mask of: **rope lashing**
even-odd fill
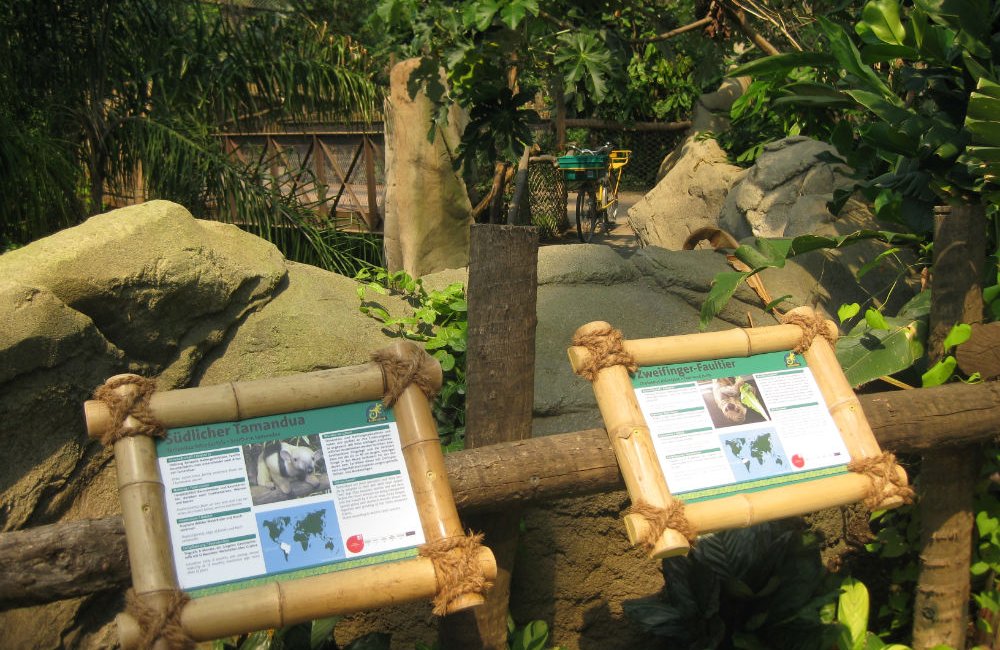
[[[385,394],[383,398],[383,402],[386,408],[392,407],[406,388],[412,383],[418,387],[430,399],[436,395],[437,390],[434,384],[432,368],[433,358],[415,345],[406,346],[406,353],[398,354],[391,348],[377,351],[372,354],[371,359],[382,367],[385,384]]]
[[[104,403],[109,410],[111,422],[99,440],[103,445],[110,446],[123,437],[142,435],[161,438],[166,435],[164,427],[155,419],[149,408],[150,398],[156,389],[156,381],[132,374],[113,377],[95,390],[93,398]],[[123,395],[116,390],[129,384],[136,389]],[[125,427],[125,421],[130,416],[139,423],[138,426]]]
[[[624,348],[622,332],[610,326],[607,326],[586,334],[578,334],[574,336],[573,345],[584,347],[590,352],[587,362],[576,373],[589,381],[593,381],[601,369],[621,365],[630,373],[635,373],[639,366],[634,359]]]
[[[135,594],[130,588],[126,594],[126,611],[136,619],[142,632],[137,645],[144,650],[151,649],[157,640],[165,640],[168,650],[194,650],[196,644],[186,633],[180,623],[180,618],[183,607],[191,598],[181,591],[175,591],[168,594],[168,601],[162,609],[152,607]]]
[[[647,552],[652,550],[659,539],[667,529],[675,530],[686,538],[689,542],[693,543],[698,535],[697,531],[685,516],[683,502],[674,499],[666,508],[660,508],[639,500],[626,510],[625,514],[636,514],[644,518],[649,523],[649,528],[644,536],[638,542]]]
[[[897,470],[897,463],[894,454],[886,452],[878,456],[853,461],[847,466],[850,471],[866,475],[872,481],[872,490],[863,502],[864,506],[870,510],[878,509],[884,500],[894,497],[900,497],[904,503],[912,503],[914,498],[914,492],[912,488],[904,483]]]
[[[443,616],[449,612],[450,604],[458,598],[468,594],[482,594],[492,586],[492,582],[488,580],[482,571],[477,558],[484,534],[472,534],[470,531],[469,535],[446,538],[427,543],[419,548],[419,554],[432,560],[438,581],[438,591],[433,601],[433,614]]]
[[[820,335],[829,342],[832,347],[836,342],[835,336],[831,334],[826,324],[826,320],[817,314],[809,316],[795,313],[789,313],[781,317],[782,323],[796,325],[802,330],[802,335],[799,342],[792,351],[797,354],[804,352],[810,348],[815,337]]]

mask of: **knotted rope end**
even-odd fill
[[[419,549],[419,554],[430,559],[433,563],[438,584],[437,594],[433,600],[433,615],[443,616],[453,611],[452,606],[459,598],[472,594],[482,595],[492,587],[493,583],[483,572],[478,558],[483,538],[483,533],[474,534],[470,531],[467,535],[445,538],[424,544]]]
[[[662,535],[668,529],[676,531],[684,537],[688,542],[693,544],[698,536],[698,532],[685,515],[683,502],[675,499],[663,509],[642,501],[637,501],[625,511],[626,515],[640,515],[648,524],[648,528],[643,536],[636,541],[647,553],[651,552]]]
[[[886,452],[876,457],[854,460],[847,466],[850,471],[863,474],[871,480],[871,489],[868,495],[863,501],[863,505],[870,510],[882,509],[885,505],[897,505],[897,503],[887,503],[900,501],[904,504],[913,503],[915,494],[913,490],[906,482],[905,474],[899,466],[893,453]]]

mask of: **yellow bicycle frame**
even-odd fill
[[[605,186],[599,182],[596,189],[597,206],[599,211],[605,211],[617,201],[619,187],[624,167],[628,164],[632,151],[630,150],[614,150],[610,152],[607,171],[608,185],[610,189],[610,196],[606,195]]]

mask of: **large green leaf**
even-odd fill
[[[700,315],[700,329],[706,328],[713,318],[721,312],[741,283],[753,273],[747,272],[723,272],[716,275],[708,295],[702,305]]]
[[[527,15],[537,16],[539,11],[538,0],[508,0],[500,7],[500,15],[502,22],[510,28],[515,29],[524,20]]]
[[[849,382],[855,387],[860,386],[880,377],[891,375],[911,367],[915,362],[923,357],[927,314],[911,315],[907,318],[893,317],[884,317],[884,323],[889,329],[874,328],[865,320],[860,321],[848,334],[839,338],[836,345],[836,355]]]
[[[850,650],[864,650],[866,641],[869,612],[869,599],[868,592],[863,583],[852,578],[847,578],[841,585],[841,593],[838,603],[837,615],[838,621],[848,629],[851,641]]]
[[[906,38],[906,31],[900,20],[898,2],[894,0],[870,0],[862,10],[862,20],[872,32],[883,42],[896,45],[903,45]]]
[[[314,650],[320,648],[329,641],[332,640],[333,631],[337,624],[344,617],[340,616],[334,616],[312,621],[310,629],[310,648]]]
[[[846,31],[839,25],[823,17],[819,17],[818,21],[823,32],[827,39],[831,51],[839,66],[859,81],[867,86],[869,90],[876,92],[885,98],[895,98],[894,94],[877,73],[863,62],[859,51]]]
[[[784,53],[761,58],[739,66],[727,73],[730,77],[747,76],[754,77],[782,73],[786,74],[793,69],[799,67],[825,67],[835,63],[835,59],[830,54],[823,52],[816,52],[804,51]]]
[[[845,93],[851,97],[861,105],[869,110],[881,119],[891,124],[897,124],[913,118],[917,114],[902,107],[901,103],[895,96],[893,101],[887,101],[882,95],[862,90],[846,90]]]
[[[467,5],[463,13],[464,22],[466,27],[473,27],[479,31],[485,31],[490,25],[497,14],[501,7],[497,0],[475,0]]]

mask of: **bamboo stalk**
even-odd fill
[[[277,628],[329,616],[433,598],[439,588],[432,561],[427,558],[414,558],[409,560],[362,567],[284,582],[273,582],[262,586],[211,595],[191,600],[185,606],[181,615],[181,625],[191,638],[199,642],[239,634],[252,629]],[[125,650],[135,649],[140,633],[137,621],[126,613],[115,618],[119,628],[121,646]],[[490,579],[495,577],[496,567],[490,550],[484,547],[479,550],[477,561],[481,570]]]
[[[250,418],[378,399],[384,394],[384,383],[381,368],[374,362],[361,365],[258,380],[159,392],[155,392],[150,399],[150,412],[166,429],[201,424],[237,421]],[[101,437],[110,424],[110,414],[104,402],[90,400],[84,404],[88,432],[91,437]]]
[[[732,357],[743,357],[764,353],[792,349],[801,339],[801,329],[794,325],[778,325],[751,329],[735,328],[723,331],[624,341],[624,349],[642,366],[678,363],[700,360],[711,360]]]
[[[179,588],[169,542],[169,529],[165,510],[164,487],[159,472],[155,440],[146,434],[119,438],[114,444],[118,491],[126,538],[134,592],[145,604],[162,610],[169,597]],[[121,395],[132,395],[138,390],[135,385],[127,384],[114,390]],[[131,415],[123,421],[123,427],[127,429],[141,426]],[[129,376],[120,374],[111,380]]]
[[[393,408],[402,448],[425,538],[427,543],[465,535],[453,498],[435,422],[426,397],[417,386],[411,384],[401,394]],[[482,594],[468,593],[453,599],[448,605],[447,614],[483,604],[486,600]],[[398,341],[393,347],[397,354],[402,355],[407,344]],[[440,364],[434,362],[433,367],[437,370],[436,384],[441,385]],[[497,572],[494,563],[493,578]],[[486,549],[492,559],[492,553]]]
[[[671,504],[672,499],[662,474],[649,432],[635,396],[627,371],[623,366],[613,366],[599,370],[593,382],[595,395],[628,490],[634,502],[640,498],[651,506],[664,508]],[[655,541],[649,557],[660,558],[686,553],[691,548],[686,538],[676,531],[668,529]],[[643,538],[648,528],[646,520],[638,515],[625,516],[626,533],[633,545]],[[576,371],[590,354],[585,349],[574,346],[569,351],[572,366]],[[606,322],[593,322],[580,327],[575,336],[584,336],[609,327]]]
[[[689,522],[702,534],[728,529],[746,527],[773,520],[810,513],[827,508],[836,507],[864,500],[870,495],[873,488],[871,479],[864,474],[849,472],[845,474],[749,493],[744,493],[685,505],[685,514]],[[645,534],[649,526],[643,518],[634,523],[638,535]],[[905,472],[897,466],[898,473],[905,482]]]

